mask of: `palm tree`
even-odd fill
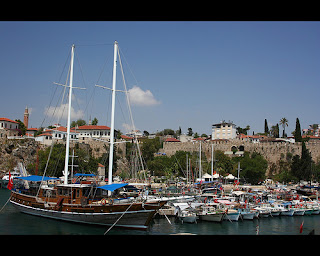
[[[280,122],[280,123],[283,127],[283,139],[285,136],[285,127],[288,126],[288,121],[285,117],[281,119]]]

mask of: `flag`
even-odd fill
[[[10,191],[13,187],[13,177],[12,179],[11,174],[9,170],[9,181],[7,187]]]
[[[300,233],[302,233],[303,229],[303,227],[304,221],[303,221],[300,226]]]

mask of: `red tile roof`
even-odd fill
[[[38,128],[28,128],[27,131],[38,131]]]
[[[194,140],[201,141],[204,141],[204,138],[200,137],[196,138],[192,139]]]
[[[173,138],[168,138],[164,141],[167,142],[182,142],[180,140]]]
[[[320,139],[320,137],[312,135],[302,135],[302,138],[310,137],[308,138],[312,139]]]
[[[134,138],[132,137],[127,136],[125,135],[121,135],[122,140],[123,139],[132,140]]]
[[[110,130],[110,127],[106,126],[92,125],[82,125],[84,126],[80,126],[76,129],[79,130]]]
[[[14,123],[18,123],[17,122],[7,118],[0,118],[0,121],[5,121]]]
[[[43,136],[52,136],[52,134],[48,133],[43,133],[41,134],[36,136],[36,137]]]

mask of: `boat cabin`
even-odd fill
[[[59,184],[54,187],[46,186],[41,186],[39,197],[48,202],[55,202],[63,197],[64,203],[75,204],[82,204],[80,205],[86,204],[90,202],[94,199],[95,200],[100,200],[101,198],[108,197],[108,193],[106,190],[98,189],[97,187],[90,184]]]

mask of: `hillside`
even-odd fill
[[[38,142],[29,139],[23,140],[12,140],[2,139],[0,142],[0,178],[7,172],[12,169],[16,166],[18,162],[22,162],[25,166],[36,161],[36,157],[37,147],[39,146]]]

